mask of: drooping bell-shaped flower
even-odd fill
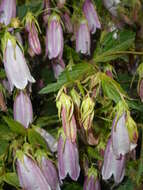
[[[90,168],[88,172],[88,174],[85,178],[84,183],[83,190],[101,190],[100,183],[97,175],[97,171],[95,169],[91,168]]]
[[[17,161],[16,161],[18,177],[19,179],[20,185],[22,189],[31,190],[51,190],[50,186],[47,181],[44,175],[38,166],[35,161],[34,161],[29,157],[27,155],[20,151],[17,151]]]
[[[55,78],[58,79],[58,76],[63,72],[65,68],[65,64],[63,60],[61,59],[56,59],[52,61],[52,66],[54,73]]]
[[[63,92],[61,94],[57,96],[57,106],[59,115],[59,118],[63,119],[62,120],[62,124],[64,131],[65,134],[67,138],[71,140],[73,142],[75,142],[76,141],[77,129],[75,117],[73,111],[74,105],[73,107],[73,102],[70,96],[69,96]]]
[[[70,176],[72,180],[77,181],[78,178],[80,174],[80,169],[79,160],[78,149],[75,141],[73,144],[70,140],[65,137],[64,139],[62,135],[59,137],[58,146],[58,164],[59,176],[61,180],[66,178],[67,174],[68,175]]]
[[[10,24],[11,20],[11,19],[16,17],[16,0],[1,0],[0,7],[0,23],[2,23],[6,25]]]
[[[95,104],[91,97],[87,96],[86,96],[84,100],[82,101],[81,108],[81,124],[84,128],[85,130],[89,130],[91,128],[93,119],[94,117],[94,108]]]
[[[65,12],[63,15],[63,19],[65,26],[66,29],[68,33],[72,33],[73,31],[73,26],[71,21],[70,16],[68,12]]]
[[[117,16],[117,6],[120,2],[120,0],[103,0],[103,3],[106,8],[113,16]]]
[[[53,163],[47,158],[46,154],[41,151],[38,151],[37,154],[38,154],[37,156],[39,164],[39,168],[40,167],[42,172],[48,183],[51,189],[52,190],[60,190],[59,180],[58,176],[57,171]]]
[[[30,123],[32,123],[33,119],[33,111],[31,101],[29,96],[26,92],[20,91],[20,92],[16,97],[14,101],[13,112],[14,110],[14,119],[19,122],[26,128],[28,128]]]
[[[79,52],[83,54],[90,55],[90,49],[91,43],[90,34],[87,21],[86,19],[82,19],[80,23],[79,27],[77,31],[76,38],[76,52]]]
[[[39,134],[40,132],[40,134],[45,140],[49,149],[52,151],[50,152],[56,152],[57,150],[57,142],[55,138],[49,133],[45,130],[41,128],[36,127],[35,129]]]
[[[46,26],[48,23],[48,18],[49,18],[51,13],[50,4],[50,0],[44,0],[44,8],[43,19]]]
[[[90,32],[93,34],[96,32],[96,28],[99,28],[100,30],[101,26],[97,13],[93,4],[91,0],[85,0],[84,4],[83,5],[83,11],[87,20],[88,20],[88,24]]]
[[[28,38],[29,46],[34,54],[39,55],[41,52],[41,46],[38,35],[38,31],[39,27],[38,23],[32,14],[33,13],[28,12],[26,16],[26,29],[28,33]]]
[[[115,155],[120,157],[120,155],[124,155],[135,148],[136,146],[136,144],[131,142],[129,136],[128,130],[126,124],[126,113],[122,113],[122,114],[117,121],[116,116],[113,122],[112,129],[112,138],[113,150]]]
[[[12,91],[14,86],[19,89],[21,90],[25,88],[28,83],[28,82],[32,82],[31,83],[35,82],[34,78],[31,75],[22,51],[16,42],[15,38],[14,37],[9,34],[11,33],[6,32],[4,38],[2,39],[3,57],[4,66],[8,80],[10,84],[11,90]]]
[[[125,156],[123,156],[121,155],[118,159],[115,155],[112,148],[112,141],[111,137],[108,141],[104,155],[104,162],[102,168],[102,176],[103,180],[108,180],[112,175],[114,176],[114,180],[116,183],[120,183],[123,180],[125,172]]]
[[[61,25],[59,16],[55,14],[53,14],[49,19],[49,21],[46,34],[46,55],[48,55],[49,59],[57,58],[61,59],[62,58],[63,50],[63,34],[62,27]]]

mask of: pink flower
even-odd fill
[[[62,28],[60,22],[59,16],[58,16],[54,14],[54,15],[51,16],[50,19],[47,29],[46,38],[46,55],[48,55],[49,59],[57,58],[61,59],[62,58],[63,50],[63,33]]]
[[[87,22],[86,20],[82,20],[80,23],[80,25],[77,32],[76,39],[76,52],[81,52],[79,53],[90,55],[90,47],[91,45],[90,34]]]
[[[14,108],[13,106],[14,114],[14,119],[19,122],[26,128],[28,128],[30,123],[32,123],[33,119],[33,113],[32,106],[30,98],[27,94],[22,91],[20,91],[20,92],[16,97],[14,103]]]
[[[83,11],[87,20],[88,20],[88,25],[91,33],[94,34],[96,32],[96,28],[99,28],[100,30],[101,26],[101,25],[96,11],[93,4],[92,4],[91,0],[85,0],[83,7]]]
[[[11,20],[11,19],[16,17],[16,0],[1,0],[0,9],[0,23],[2,23],[6,25],[10,24]]]
[[[80,170],[79,159],[78,151],[77,147],[76,142],[72,143],[69,139],[65,139],[65,143],[62,136],[59,137],[58,146],[58,164],[59,176],[61,180],[66,178],[67,174],[73,179],[71,180],[77,181],[78,178],[80,174]]]

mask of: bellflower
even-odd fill
[[[50,16],[51,11],[50,6],[50,0],[44,0],[44,8],[43,19],[45,24],[47,25],[48,23],[48,19]]]
[[[56,152],[57,150],[57,142],[55,138],[45,130],[41,128],[36,127],[35,129],[45,140],[49,149],[52,151],[50,152]]]
[[[100,30],[101,26],[101,25],[96,11],[94,7],[94,5],[93,5],[91,0],[85,0],[84,4],[83,5],[83,11],[87,20],[88,20],[88,24],[90,32],[93,34],[96,32],[96,28],[99,28]]]
[[[76,142],[72,143],[69,139],[65,138],[65,141],[62,135],[59,137],[58,146],[58,164],[59,176],[61,180],[66,178],[66,177],[68,173],[72,180],[77,181],[78,178],[80,173],[79,157]]]
[[[55,78],[58,79],[59,75],[63,72],[65,68],[65,64],[63,60],[61,59],[56,59],[52,61],[52,66],[54,73]]]
[[[60,188],[59,181],[56,169],[53,163],[48,159],[44,156],[41,158],[41,170],[45,177],[48,183],[51,188],[51,190],[60,190]]]
[[[17,161],[16,161],[18,177],[19,179],[20,185],[22,189],[31,190],[51,190],[50,186],[47,181],[44,175],[36,163],[32,159],[22,152],[21,151],[17,151]]]
[[[91,43],[90,34],[87,21],[84,19],[82,19],[79,26],[76,36],[76,52],[81,52],[79,53],[90,55],[90,49]]]
[[[36,81],[34,79],[31,75],[29,69],[27,65],[23,54],[22,51],[16,42],[15,38],[12,36],[7,32],[2,40],[3,52],[3,58],[4,66],[8,80],[10,84],[11,90],[12,91],[14,86],[19,89],[21,90],[25,88],[28,83],[28,81],[32,83]]]
[[[88,174],[85,178],[84,183],[83,190],[101,190],[100,183],[98,179],[97,172],[94,168],[90,168],[89,170],[88,168]]]
[[[68,33],[72,33],[73,31],[73,26],[68,12],[66,12],[63,14],[63,18],[65,26],[65,27]]]
[[[33,113],[32,106],[30,98],[28,94],[22,91],[20,91],[20,92],[16,97],[14,103],[14,108],[13,106],[14,114],[14,119],[19,122],[26,128],[28,128],[29,124],[32,123],[33,119]]]
[[[11,20],[11,19],[16,17],[16,0],[1,0],[0,9],[0,23],[2,23],[6,25],[10,24]]]
[[[62,27],[60,23],[60,19],[58,15],[54,14],[49,18],[49,23],[47,28],[46,37],[46,55],[48,55],[49,59],[57,58],[61,59],[62,58],[63,50],[63,34]]]
[[[127,114],[123,113],[122,114],[116,122],[116,116],[113,122],[112,129],[112,138],[113,150],[116,156],[124,155],[135,148],[136,146],[136,144],[131,142],[129,135],[129,134],[126,124],[126,115]]]
[[[123,180],[125,172],[125,156],[122,156],[121,154],[120,158],[117,158],[114,154],[112,147],[112,140],[111,137],[108,141],[104,155],[104,162],[102,168],[102,176],[103,180],[108,180],[112,175],[114,176],[114,180],[116,183],[120,183]]]
[[[28,12],[26,16],[26,29],[28,32],[28,36],[29,46],[32,50],[34,54],[39,55],[41,52],[41,45],[39,40],[38,33],[39,26],[36,20],[32,14],[33,13]],[[37,28],[36,26],[37,24]]]
[[[109,12],[114,16],[117,16],[117,6],[120,2],[120,0],[103,0],[104,5]]]

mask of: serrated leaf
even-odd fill
[[[33,144],[34,147],[37,146],[35,147],[39,146],[43,147],[46,151],[47,149],[47,145],[43,137],[38,133],[34,130],[32,129],[28,129],[28,140],[32,146]]]
[[[101,77],[103,92],[106,93],[104,94],[110,98],[108,99],[110,99],[116,102],[117,104],[121,99],[121,95],[124,96],[125,96],[125,92],[124,91],[121,87],[119,83],[117,83],[117,82],[106,75],[104,74],[103,73]]]
[[[26,134],[26,130],[23,125],[22,125],[18,122],[9,117],[3,116],[4,121],[6,122],[12,132],[16,133],[16,134],[25,136]]]
[[[76,65],[72,66],[70,70],[66,69],[62,72],[58,79],[57,83],[48,84],[47,86],[42,89],[39,93],[42,94],[47,94],[51,92],[55,92],[60,89],[63,85],[67,84],[71,85],[72,84],[76,82],[74,81],[80,80],[83,76],[84,78],[92,73],[94,73],[95,69],[94,69],[93,65],[89,64],[85,62],[86,63],[80,63]]]
[[[18,188],[20,186],[19,183],[18,177],[16,173],[12,172],[11,173],[7,173],[3,176],[3,180],[10,185],[11,185],[16,188]]]
[[[99,45],[94,54],[94,61],[97,62],[107,62],[113,60],[114,60],[122,56],[122,55],[117,52],[122,51],[128,50],[128,48],[132,47],[135,40],[135,33],[131,31],[127,30],[121,30],[123,31],[119,31],[117,35],[118,35],[117,39],[116,40],[113,36],[114,32],[108,33],[106,34]]]

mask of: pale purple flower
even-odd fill
[[[96,32],[96,28],[99,28],[100,30],[101,26],[101,25],[96,11],[94,5],[93,5],[91,0],[85,0],[83,7],[83,11],[87,20],[88,20],[88,24],[90,32],[93,34]]]
[[[28,94],[22,91],[20,91],[20,92],[16,97],[14,103],[13,109],[14,113],[14,119],[19,122],[26,128],[28,128],[30,123],[32,123],[33,119],[33,113],[32,106],[30,98]]]
[[[63,60],[61,59],[55,59],[54,61],[53,59],[52,66],[54,73],[55,78],[58,79],[59,75],[63,72],[65,68],[65,64]]]
[[[20,186],[23,188],[21,189],[32,190],[51,190],[50,186],[47,181],[45,177],[40,169],[37,165],[32,159],[25,155],[24,156],[23,154],[22,159],[17,158],[16,165],[17,163],[17,171],[20,184]]]
[[[68,33],[72,33],[73,31],[73,26],[69,15],[68,12],[66,12],[63,14],[63,18],[65,26],[65,27]]]
[[[0,23],[2,23],[6,25],[10,24],[11,20],[11,19],[16,17],[16,0],[1,0],[0,9]]]
[[[114,180],[116,183],[120,183],[123,180],[125,172],[125,156],[122,156],[121,154],[120,158],[117,158],[114,154],[112,147],[112,140],[111,137],[108,141],[104,155],[104,162],[102,168],[102,176],[103,180],[108,180],[112,175],[114,176]]]
[[[37,128],[39,127],[35,128],[35,129],[39,134],[40,132],[40,134],[45,140],[49,149],[52,151],[50,152],[56,152],[57,150],[57,142],[55,138],[49,133],[45,130],[41,128]]]
[[[41,46],[38,35],[37,29],[34,22],[30,22],[32,23],[27,23],[27,24],[26,28],[29,34],[28,33],[28,37],[29,45],[32,50],[34,54],[39,55],[41,52]]]
[[[115,155],[120,157],[120,155],[124,155],[135,148],[136,146],[136,144],[131,143],[129,137],[128,130],[126,126],[126,115],[127,114],[123,113],[120,118],[119,118],[117,122],[116,120],[116,116],[113,122],[112,129],[112,140],[113,150]]]
[[[65,143],[62,136],[60,136],[58,143],[58,164],[59,176],[61,180],[66,178],[67,174],[73,179],[71,180],[77,181],[78,178],[80,174],[80,170],[79,159],[78,151],[77,147],[76,142],[72,143],[69,139],[65,139]]]
[[[51,188],[51,190],[60,190],[59,180],[58,177],[56,169],[53,163],[45,157],[43,156],[41,160],[41,168],[42,172],[44,175],[48,183]]]
[[[87,22],[86,20],[82,20],[80,23],[80,25],[77,32],[76,39],[76,52],[81,52],[79,53],[90,55],[90,49],[91,43],[90,34]]]
[[[113,16],[117,16],[117,6],[120,2],[120,0],[103,0],[103,3],[106,8]]]
[[[86,178],[85,176],[84,187],[83,185],[83,190],[101,190],[100,183],[98,179],[99,178],[95,179],[95,178],[92,174],[89,178],[88,175]]]
[[[4,52],[3,58],[4,64],[4,66],[8,80],[10,84],[11,90],[12,91],[14,86],[19,89],[21,90],[25,88],[28,83],[28,81],[32,83],[36,81],[34,79],[31,75],[29,69],[27,65],[23,54],[19,46],[16,43],[16,47],[14,47],[13,43],[10,38],[9,40],[8,38]]]
[[[59,17],[56,15],[52,15],[49,22],[47,29],[46,36],[46,55],[48,55],[49,59],[57,58],[61,59],[62,58],[63,50],[63,33],[62,28]]]

